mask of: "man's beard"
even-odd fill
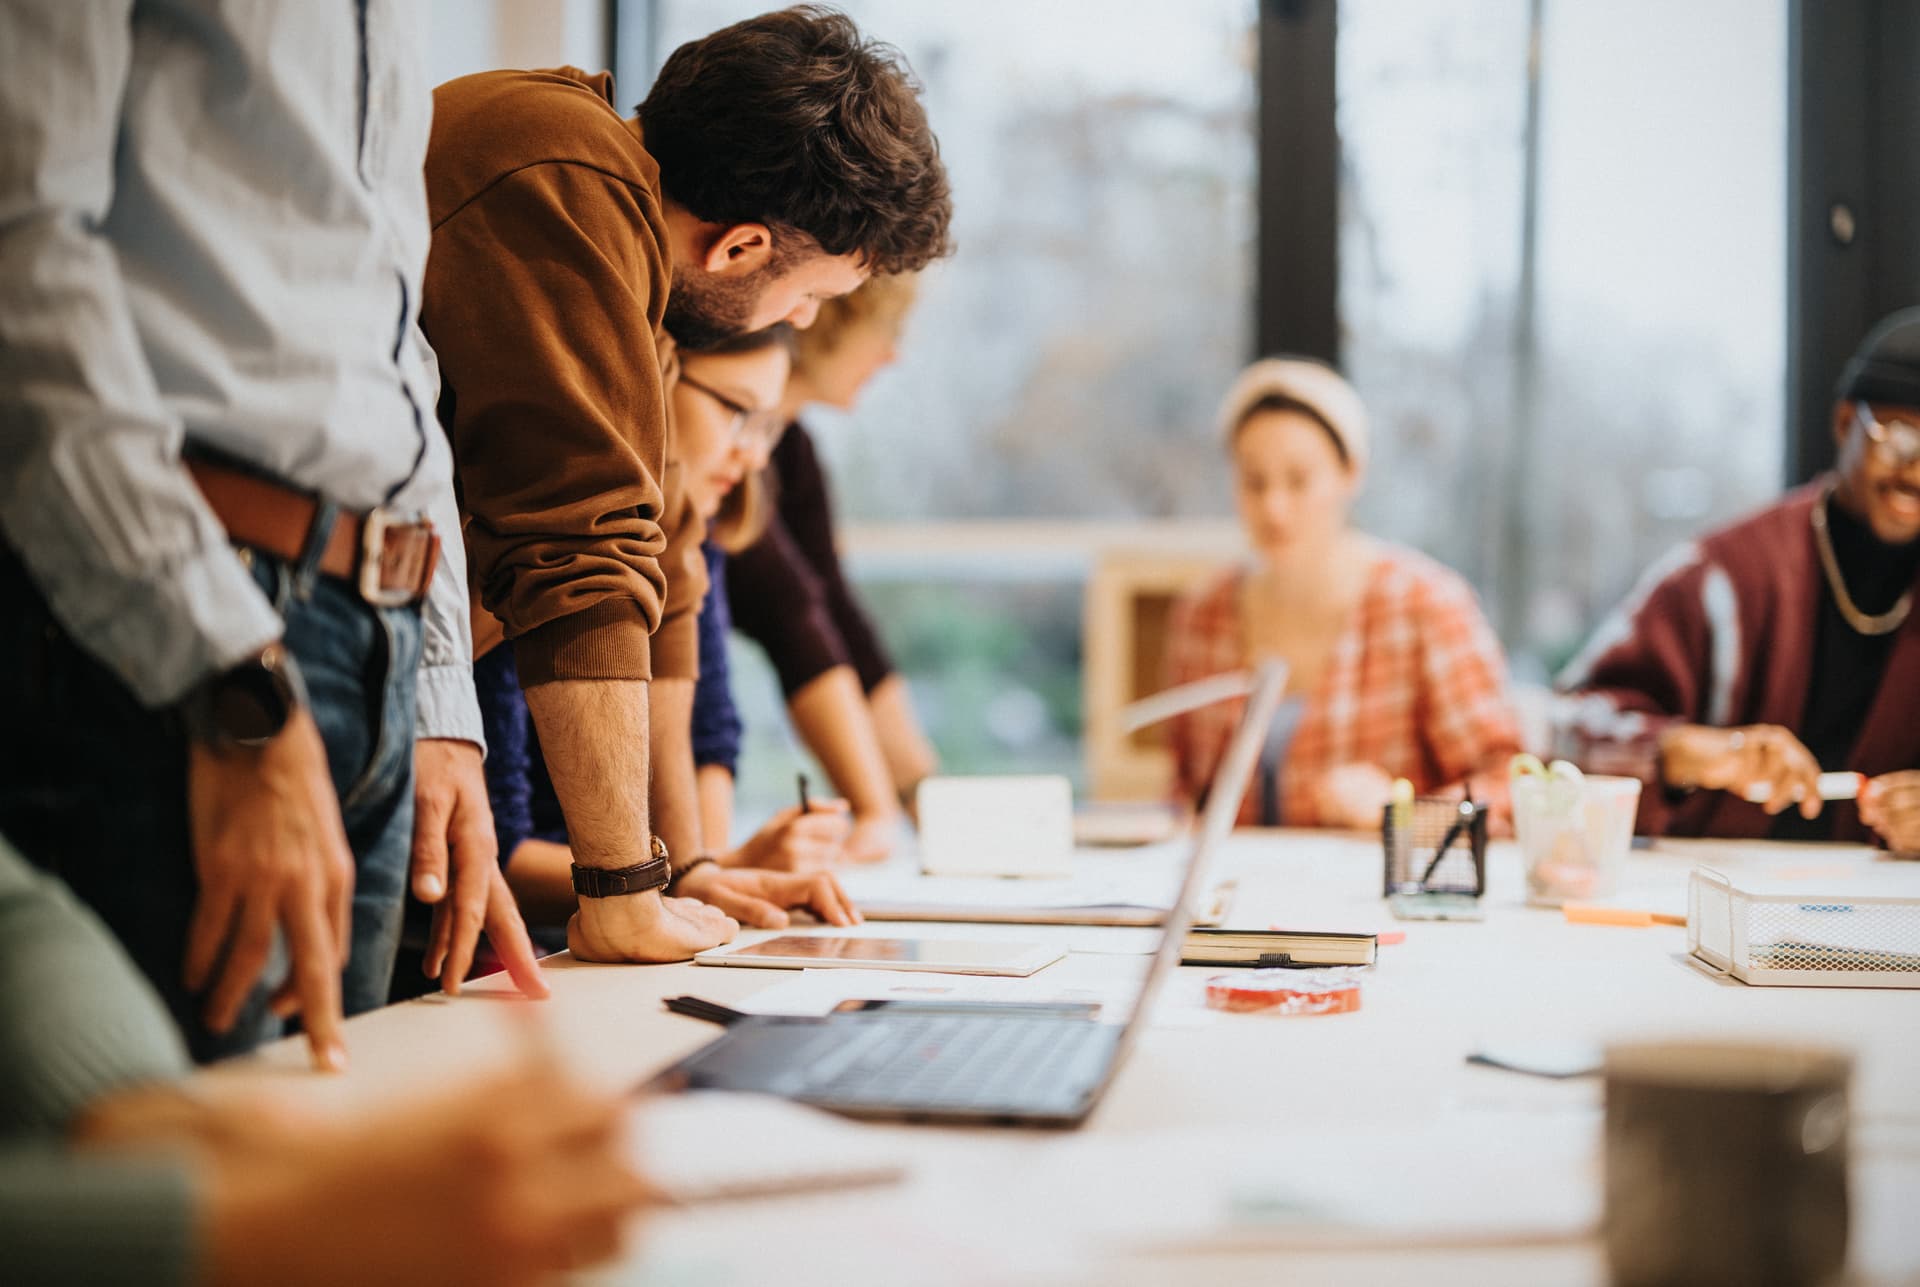
[[[690,350],[707,349],[748,332],[754,308],[770,274],[764,265],[742,279],[720,278],[703,271],[674,271],[663,319],[664,327],[680,346]]]

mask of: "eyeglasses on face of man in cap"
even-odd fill
[[[1920,463],[1920,416],[1913,408],[1900,408],[1898,414],[1878,412],[1866,402],[1860,401],[1854,405],[1856,423],[1862,428],[1870,446],[1888,463],[1896,468],[1904,468]]]

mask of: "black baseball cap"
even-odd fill
[[[1911,307],[1891,314],[1874,327],[1845,366],[1836,391],[1836,400],[1920,407],[1920,307]]]

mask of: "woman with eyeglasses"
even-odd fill
[[[706,846],[728,865],[803,872],[829,866],[841,859],[850,825],[845,800],[815,797],[780,811],[738,848],[728,849],[742,727],[732,698],[726,642],[731,625],[727,583],[730,561],[761,538],[777,512],[767,471],[788,423],[781,407],[791,371],[794,334],[784,325],[697,353],[686,353],[675,396],[676,432],[687,493],[696,511],[709,522],[706,549],[709,584],[700,619],[701,657],[691,721],[701,832]]]
[[[937,756],[921,727],[904,680],[839,563],[829,482],[812,438],[797,418],[812,404],[850,411],[872,379],[895,359],[900,335],[917,290],[913,275],[875,277],[845,297],[825,303],[815,324],[797,334],[793,373],[781,403],[786,430],[772,454],[777,510],[764,535],[730,561],[727,586],[734,627],[761,645],[779,678],[794,728],[850,805],[852,825],[843,853],[850,862],[885,859],[919,783],[937,768]]]
[[[1681,548],[1656,567],[1560,677],[1568,695],[1556,722],[1570,752],[1592,769],[1638,774],[1654,788],[1642,793],[1640,827],[1646,833],[1747,838],[1861,840],[1876,836],[1895,850],[1920,853],[1920,619],[1912,612],[1920,580],[1920,307],[1890,315],[1870,333],[1843,371],[1831,417],[1838,457],[1832,471],[1759,513]],[[1823,801],[1820,774],[1844,771],[1864,776],[1858,800]]]
[[[700,611],[698,681],[654,679],[650,696],[651,827],[666,848],[674,875],[668,894],[698,900],[752,927],[786,926],[789,908],[805,907],[830,924],[850,925],[859,917],[833,877],[817,869],[838,853],[847,825],[843,803],[819,800],[807,811],[785,810],[738,848],[727,848],[732,769],[738,751],[739,723],[732,710],[725,668],[725,550],[752,539],[766,522],[767,507],[759,479],[784,422],[777,412],[790,370],[790,332],[778,326],[699,352],[680,350],[670,391],[668,486],[696,522],[706,524],[707,587]],[[489,751],[485,768],[499,849],[507,880],[537,942],[564,947],[575,903],[566,827],[520,688],[509,645],[483,651],[474,666]],[[708,802],[715,786],[706,768],[725,778],[725,795]]]

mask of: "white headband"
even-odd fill
[[[1311,359],[1269,358],[1254,362],[1239,374],[1223,401],[1219,415],[1222,439],[1230,442],[1252,409],[1265,399],[1279,397],[1308,407],[1328,426],[1339,443],[1356,478],[1365,473],[1369,456],[1369,427],[1365,408],[1353,387],[1331,368]]]

